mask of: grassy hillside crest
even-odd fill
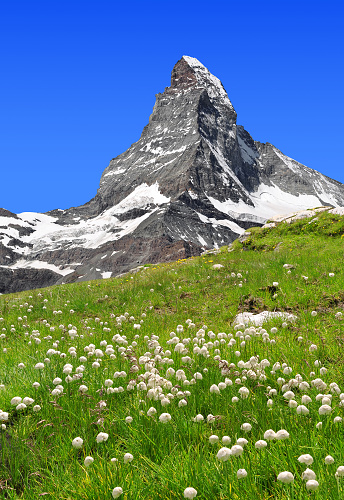
[[[344,217],[325,212],[308,218],[265,228],[251,228],[242,240],[199,257],[161,265],[147,265],[137,273],[111,279],[59,286],[0,296],[0,498],[34,500],[39,498],[73,500],[111,499],[144,500],[195,498],[205,500],[256,499],[344,499],[344,381],[343,360],[344,282],[343,267]],[[238,312],[283,311],[287,316],[269,320],[261,326],[232,324]]]

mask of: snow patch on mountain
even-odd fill
[[[261,184],[255,192],[248,194],[254,205],[254,206],[247,205],[242,199],[236,203],[230,199],[226,201],[222,202],[208,195],[209,200],[217,210],[230,215],[237,214],[250,214],[255,216],[259,215],[262,220],[266,220],[275,215],[283,213],[288,213],[297,210],[301,210],[322,205],[322,203],[319,198],[313,195],[300,194],[296,196],[281,190],[278,186],[272,184],[271,186]]]
[[[80,263],[72,263],[73,268],[71,267],[67,267],[63,269],[47,262],[36,260],[29,261],[21,259],[14,264],[9,266],[0,266],[1,267],[5,267],[9,269],[48,269],[57,273],[63,276],[69,274],[74,271],[76,267],[80,265]]]
[[[21,235],[20,240],[27,245],[22,247],[12,246],[19,255],[27,256],[44,251],[50,251],[62,248],[72,248],[81,247],[94,249],[110,241],[117,240],[132,233],[140,224],[162,205],[169,202],[170,198],[163,195],[159,190],[159,186],[157,182],[151,185],[144,183],[138,186],[125,198],[121,202],[105,211],[96,217],[89,219],[80,219],[78,223],[70,225],[60,225],[57,218],[49,215],[30,212],[25,212],[18,215],[19,219],[0,217],[0,227],[3,223],[2,236],[2,245],[7,246],[12,238],[19,238],[19,229],[8,226],[9,221],[18,227],[28,228],[32,230],[31,234]],[[148,209],[147,213],[133,219],[119,221],[118,216],[134,209]],[[20,261],[16,265],[23,267],[31,267],[26,261]],[[62,274],[60,269],[45,264],[45,267]],[[34,267],[39,265],[38,261],[34,261]]]
[[[230,228],[234,233],[239,234],[243,234],[245,231],[245,229],[241,228],[239,225],[232,221],[230,221],[226,219],[216,219],[212,217],[208,217],[200,213],[196,212],[198,216],[202,222],[212,224],[215,228],[219,226],[224,226]]]
[[[118,204],[114,207],[107,211],[107,213],[112,214],[121,214],[126,212],[135,208],[138,209],[140,208],[143,209],[151,205],[161,205],[169,202],[170,198],[166,197],[159,191],[159,187],[158,182],[156,182],[149,186],[146,182],[138,186],[124,199]]]

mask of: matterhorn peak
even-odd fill
[[[206,89],[210,98],[216,100],[219,104],[223,104],[229,106],[233,109],[233,107],[223,86],[220,80],[215,76],[196,58],[184,55],[175,65],[172,71],[171,80],[171,87],[168,89],[174,91],[186,90],[197,87]]]

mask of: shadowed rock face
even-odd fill
[[[162,94],[157,94],[152,114],[139,140],[126,151],[112,160],[102,175],[96,196],[83,206],[40,214],[26,213],[17,215],[0,208],[0,294],[46,286],[57,283],[103,278],[117,275],[148,262],[164,262],[199,254],[206,249],[228,244],[250,227],[264,224],[266,219],[276,215],[323,205],[344,206],[344,186],[284,155],[272,145],[255,142],[246,130],[236,123],[237,115],[220,81],[194,58],[183,56],[172,69],[171,84]]]
[[[59,278],[59,274],[55,273],[48,269],[10,269],[2,268],[0,272],[0,293],[13,293],[21,291],[50,286],[55,284]]]

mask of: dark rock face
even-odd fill
[[[0,293],[13,293],[25,290],[28,290],[45,287],[53,285],[57,282],[59,275],[48,269],[6,269],[2,268],[0,272]]]
[[[46,286],[57,283],[104,278],[121,274],[147,262],[164,262],[200,254],[203,250],[229,244],[248,228],[265,223],[267,218],[280,214],[322,205],[344,206],[344,185],[287,157],[272,145],[256,142],[244,128],[236,123],[237,115],[220,81],[214,76],[196,59],[185,56],[172,69],[171,84],[162,94],[157,94],[152,114],[139,140],[126,151],[112,160],[103,173],[96,196],[85,205],[64,210],[54,210],[44,214],[15,214],[0,208],[0,294]]]

